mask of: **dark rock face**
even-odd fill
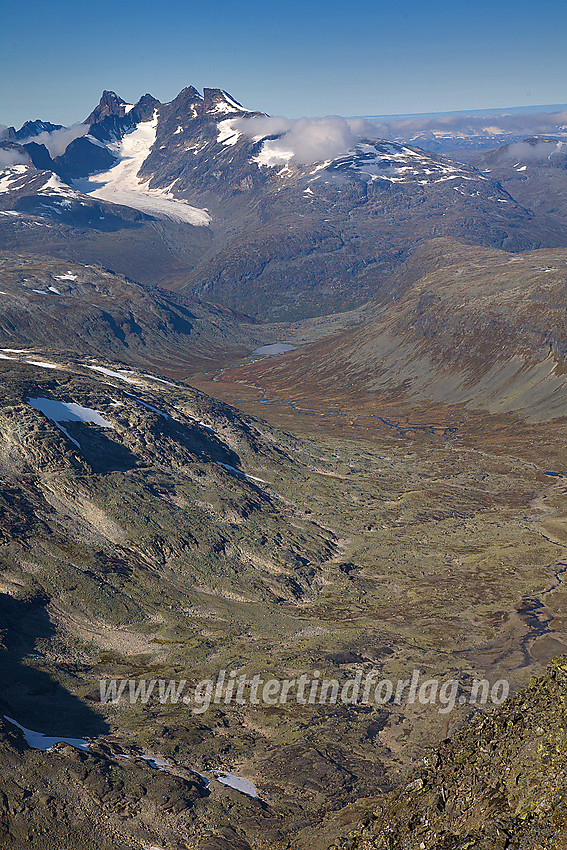
[[[45,145],[34,142],[28,142],[23,146],[29,155],[34,166],[39,170],[56,170],[56,165],[50,155],[48,150]]]
[[[63,154],[54,159],[54,170],[68,179],[74,179],[86,176],[95,172],[103,171],[109,168],[115,163],[116,159],[107,148],[93,142],[88,137],[84,136],[76,139],[69,144]]]
[[[567,744],[567,657],[563,656],[552,662],[544,678],[531,680],[527,689],[509,700],[493,714],[480,714],[426,759],[426,763],[412,774],[402,788],[382,798],[379,805],[344,839],[334,844],[332,850],[408,850],[419,847],[423,850],[459,850],[498,850],[508,848],[523,850],[561,850],[567,839],[566,777],[564,755]]]
[[[84,123],[89,124],[94,124],[111,115],[122,117],[125,113],[126,102],[113,91],[104,90],[99,103],[86,119]]]

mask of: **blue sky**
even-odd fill
[[[164,102],[172,99],[184,85],[222,87],[249,107],[291,117],[333,114],[356,115],[423,112],[567,102],[567,4],[561,0],[490,0],[426,0],[337,2],[317,0],[242,0],[238,2],[150,2],[146,0],[87,3],[82,0],[23,0],[4,4],[0,56],[0,123],[20,125],[27,118],[41,118],[68,124],[85,118],[105,88],[116,90],[127,101],[137,100],[147,90]]]

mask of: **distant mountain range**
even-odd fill
[[[567,138],[567,104],[500,109],[483,109],[440,113],[375,116],[367,116],[369,120],[376,121],[382,126],[387,137],[398,141],[417,144],[432,151],[464,155],[520,141],[529,136],[555,136]]]
[[[0,247],[57,255],[72,262],[99,263],[142,282],[164,284],[270,320],[296,318],[349,308],[376,296],[386,300],[392,297],[390,275],[421,241],[440,236],[463,238],[477,244],[514,251],[567,245],[562,218],[544,208],[532,209],[506,190],[501,179],[471,165],[448,160],[411,144],[377,138],[377,127],[362,121],[319,119],[290,122],[248,110],[224,90],[187,87],[170,103],[162,104],[148,93],[133,105],[108,90],[82,124],[69,128],[39,120],[6,130],[0,148]]]

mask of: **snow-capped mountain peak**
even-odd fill
[[[221,115],[231,113],[246,113],[250,112],[224,90],[216,88],[204,88],[204,106],[207,113],[217,115]]]

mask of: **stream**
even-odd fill
[[[549,565],[553,575],[553,582],[541,591],[523,596],[516,611],[527,627],[527,632],[521,641],[520,646],[524,659],[523,667],[534,662],[528,647],[540,637],[553,631],[550,626],[554,618],[550,613],[546,613],[544,597],[562,585],[562,577],[567,571],[567,560],[558,560]],[[457,433],[458,428],[432,424],[413,425],[387,418],[377,413],[368,413],[367,416],[376,420],[394,431],[401,437],[406,438],[414,434],[423,434],[432,437],[436,434],[446,438],[450,447],[450,440]],[[318,410],[301,406],[297,400],[291,400],[276,396],[269,396],[267,388],[247,383],[247,387],[261,392],[259,403],[283,405],[303,415],[336,417],[341,416],[354,418],[352,413],[346,412],[346,405],[340,402],[334,402],[328,410]],[[546,475],[555,478],[564,479],[566,473],[548,470],[539,470]],[[226,370],[222,369],[212,377],[212,381],[220,381]],[[544,517],[539,517],[526,520],[525,527],[530,528],[531,524],[540,521]],[[542,532],[535,530],[550,543],[561,546],[562,544],[549,538]],[[362,427],[360,424],[344,423],[336,423],[341,427]],[[322,427],[331,422],[323,418],[318,424]],[[522,463],[521,458],[514,458]],[[547,515],[555,512],[551,510]]]

